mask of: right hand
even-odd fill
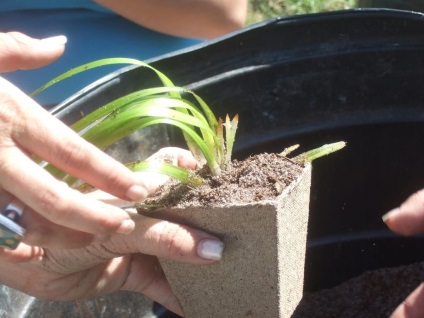
[[[143,179],[86,141],[17,88],[1,77],[0,79],[0,209],[4,209],[12,199],[17,198],[25,204],[24,219],[27,223],[22,225],[28,229],[23,242],[31,245],[44,247],[59,246],[64,248],[84,246],[93,241],[105,241],[112,233],[130,233],[134,228],[134,224],[127,212],[117,207],[100,201],[70,188],[64,183],[56,179],[31,159],[37,157],[49,162],[58,168],[76,177],[84,180],[93,186],[121,199],[133,202],[142,200],[148,196],[149,188]],[[11,71],[19,69],[29,69],[47,64],[57,59],[64,52],[64,40],[59,37],[42,40],[33,39],[19,33],[0,33],[0,71]]]

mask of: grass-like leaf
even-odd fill
[[[291,153],[297,149],[298,149],[300,145],[298,144],[291,146],[284,149],[280,154],[282,156],[286,157]]]
[[[148,68],[155,72],[162,82],[164,86],[173,87],[174,85],[170,79],[165,75],[159,71],[147,64],[143,62],[136,59],[126,58],[106,58],[84,64],[74,68],[56,77],[45,84],[38,89],[29,95],[34,96],[40,93],[46,89],[60,82],[65,79],[73,76],[82,72],[96,68],[101,67],[108,65],[125,64],[133,65],[137,65]]]
[[[120,58],[111,58],[96,61],[82,65],[60,75],[36,90],[32,95],[37,94],[65,79],[91,69],[112,64],[132,64],[148,68],[156,74],[164,86],[143,89],[114,100],[92,112],[70,127],[76,131],[85,139],[103,150],[121,139],[138,130],[152,125],[163,124],[169,124],[179,128],[182,132],[189,148],[201,165],[205,161],[214,175],[219,174],[223,165],[225,146],[222,139],[217,135],[218,123],[215,116],[205,101],[192,91],[180,87],[176,87],[166,75],[145,63],[134,59]],[[69,184],[75,185],[79,181],[49,164],[44,167],[56,177],[65,179]],[[183,96],[192,97],[192,102]],[[162,171],[170,172],[169,168]],[[150,163],[147,167],[153,168]]]
[[[124,165],[134,172],[155,172],[167,175],[186,184],[191,187],[197,187],[203,183],[203,179],[195,174],[195,173],[177,166],[168,163],[162,162],[138,161],[127,163]],[[74,188],[82,192],[87,192],[93,189],[93,188],[90,184],[78,182],[78,179],[73,178],[65,180]]]
[[[326,144],[318,148],[308,151],[297,156],[292,159],[294,160],[303,163],[312,162],[312,161],[324,156],[328,155],[342,149],[346,146],[346,142],[340,141],[342,142],[338,142],[330,144]]]
[[[238,119],[239,119],[238,115],[233,116],[235,117],[231,121],[228,115],[226,116],[225,127],[225,137],[226,143],[225,156],[224,163],[223,161],[224,166],[228,165],[231,161],[232,152],[235,139],[235,136],[238,125]]]
[[[190,171],[174,165],[167,163],[162,163],[146,161],[139,161],[130,163],[126,164],[126,166],[133,171],[156,172],[168,175],[192,187],[196,187],[202,184],[203,181],[201,177],[198,176],[194,173]]]

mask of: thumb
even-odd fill
[[[58,36],[40,40],[32,38],[18,32],[11,32],[7,33],[0,33],[0,72],[11,72],[19,69],[24,70],[38,68],[51,63],[59,58],[63,53],[65,48],[65,44],[67,40],[65,36]]]

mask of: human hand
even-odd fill
[[[400,207],[393,210],[383,216],[383,220],[392,231],[399,234],[407,236],[422,233],[424,233],[424,189],[423,189],[410,196]],[[399,305],[397,309],[392,314],[390,318],[419,318],[424,317],[424,284],[422,284],[411,293],[403,303]]]
[[[67,185],[53,177],[32,160],[34,156],[43,159],[64,171],[112,195],[127,201],[140,201],[148,196],[150,189],[145,180],[122,165],[83,139],[9,82],[0,77],[0,210],[1,212],[14,197],[23,202],[26,207],[21,225],[27,229],[24,242],[32,246],[73,248],[80,247],[93,242],[104,242],[112,233],[130,233],[134,228],[134,223],[126,211],[71,189]],[[0,33],[0,71],[10,71],[16,69],[28,69],[46,64],[58,58],[64,50],[64,38],[58,37],[45,40],[35,40],[18,33]]]
[[[47,249],[29,246],[21,243],[16,250],[4,250],[0,252],[0,282],[34,296],[51,300],[67,300],[84,299],[106,294],[119,290],[126,290],[143,294],[178,314],[182,315],[179,305],[163,273],[157,258],[152,255],[187,263],[196,264],[209,264],[214,261],[206,258],[219,259],[223,246],[216,238],[203,232],[175,224],[135,214],[133,218],[136,224],[135,230],[131,234],[125,235],[113,235],[110,240],[102,244],[95,244],[79,249]],[[210,242],[215,248],[208,250],[211,246]]]

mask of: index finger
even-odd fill
[[[144,182],[123,165],[83,139],[59,120],[51,116],[48,112],[10,83],[0,78],[0,85],[3,90],[7,90],[4,95],[3,106],[15,110],[15,114],[11,113],[7,119],[12,128],[11,132],[13,141],[22,149],[43,159],[71,175],[85,181],[95,187],[103,190],[125,200],[132,201],[141,201],[148,195]]]
[[[383,220],[390,229],[395,232],[399,234],[406,235],[412,235],[424,232],[424,189],[423,189],[410,196],[400,207],[394,209],[383,216]]]
[[[0,161],[2,176],[0,179],[0,186],[6,191],[10,193],[19,199],[25,204],[52,222],[79,231],[96,234],[121,233],[127,233],[133,230],[134,225],[129,216],[125,211],[89,197],[69,187],[63,182],[56,179],[45,170],[39,166],[24,154],[16,146],[3,149],[0,153]]]

